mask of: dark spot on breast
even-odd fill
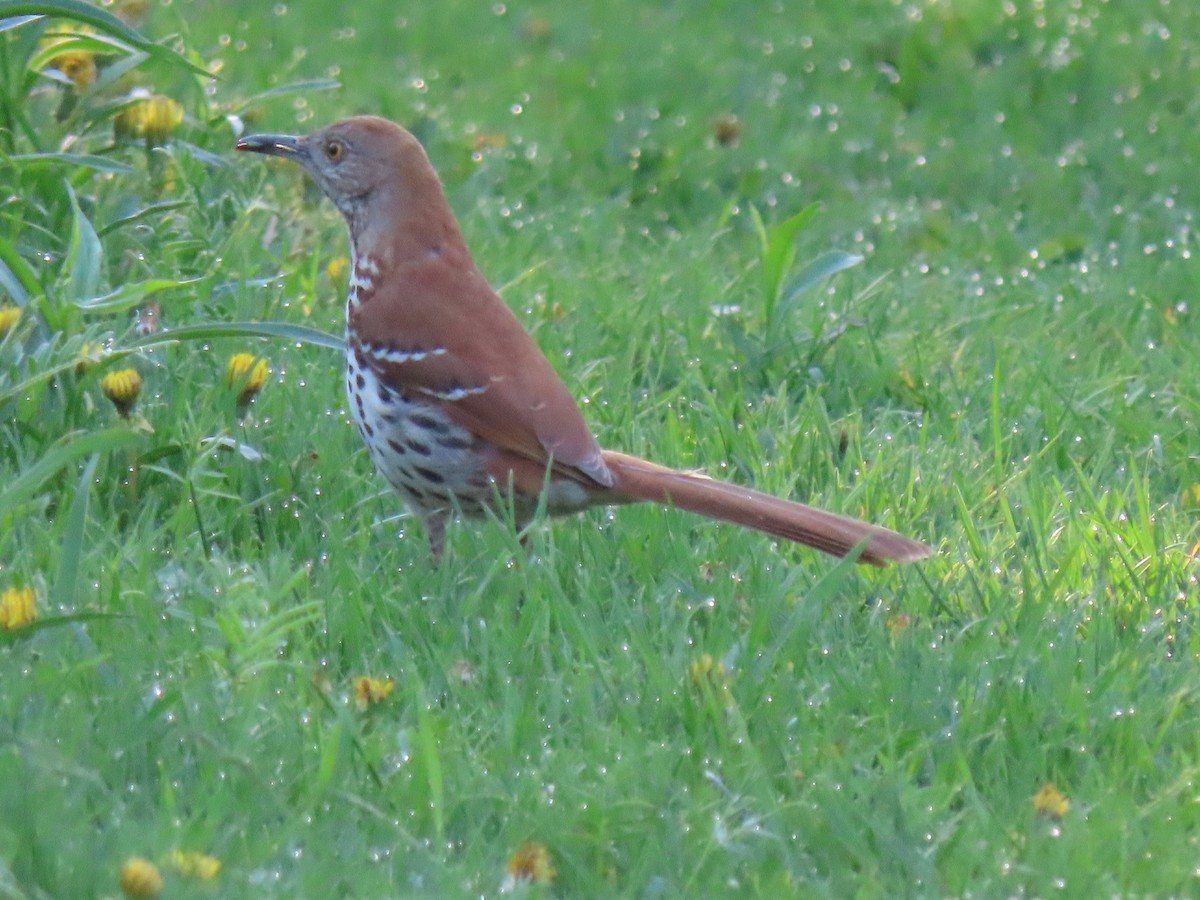
[[[405,456],[407,451],[404,445],[399,441],[393,438],[389,438],[387,442],[390,448],[399,456]]]
[[[373,426],[368,422],[364,422],[363,426],[366,433],[369,438],[373,438],[375,434]]]
[[[432,455],[432,449],[427,445],[415,439],[410,436],[406,436],[405,441],[405,445],[409,450],[422,456],[428,457]]]
[[[426,414],[418,413],[409,417],[409,421],[417,428],[432,432],[436,434],[443,435],[449,431],[449,426],[444,422]]]
[[[361,372],[358,372],[355,377],[355,383],[360,390],[364,389],[366,384],[366,380]]]
[[[424,466],[414,466],[413,471],[419,476],[431,483],[439,485],[444,484],[445,479],[441,473]]]
[[[452,450],[459,451],[471,449],[473,442],[469,439],[450,434],[446,434],[438,439],[439,446],[447,450]]]

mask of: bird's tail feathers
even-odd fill
[[[929,546],[893,531],[848,517],[700,475],[670,469],[633,456],[614,451],[604,451],[604,460],[616,478],[613,490],[634,499],[663,503],[716,519],[724,520],[792,541],[838,556],[846,556],[862,544],[859,561],[876,565],[917,560],[928,556],[933,552]]]

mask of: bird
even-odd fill
[[[475,264],[439,178],[419,140],[402,126],[376,116],[355,116],[304,135],[254,134],[237,139],[235,149],[291,160],[301,166],[343,215],[348,229],[350,258],[346,305],[346,386],[350,413],[377,469],[423,523],[434,561],[442,557],[447,522],[454,516],[477,517],[508,502],[520,527],[544,508],[551,515],[571,514],[593,506],[652,501],[749,528],[841,557],[857,553],[857,562],[878,565],[922,559],[933,552],[927,544],[873,524],[599,446],[574,397],[542,351]]]

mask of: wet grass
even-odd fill
[[[168,896],[493,896],[523,841],[544,844],[556,878],[516,890],[569,896],[1190,894],[1195,888],[1200,667],[1190,631],[1196,615],[1198,349],[1195,264],[1197,14],[1184,4],[751,4],[466,5],[229,5],[175,0],[138,24],[153,39],[172,33],[221,79],[208,82],[163,59],[138,63],[132,77],[179,102],[187,115],[161,151],[113,141],[108,100],[129,90],[120,79],[64,112],[64,85],[17,78],[29,27],[4,32],[6,154],[86,150],[109,162],[0,162],[2,285],[24,313],[0,348],[0,590],[33,587],[42,616],[32,629],[0,632],[0,897],[114,896],[121,861],[138,854],[161,866]],[[374,474],[343,411],[339,357],[321,346],[231,334],[139,348],[132,313],[153,292],[110,293],[157,278],[158,326],[263,320],[340,333],[345,243],[338,215],[291,169],[231,154],[237,130],[301,130],[361,111],[402,120],[426,142],[479,262],[577,391],[602,442],[864,516],[934,542],[939,555],[918,567],[867,572],[675,512],[637,507],[534,526],[529,556],[499,523],[454,529],[442,568],[429,565],[422,536]],[[225,364],[239,350],[266,355],[273,373],[240,423]],[[144,382],[133,420],[120,421],[100,389],[103,374],[132,364]],[[796,234],[794,265],[775,282],[763,270],[789,219],[816,202],[821,208]],[[794,295],[788,288],[812,259],[856,253],[863,262]],[[215,884],[172,869],[176,847],[220,858]],[[355,680],[393,678],[392,694],[360,709]],[[114,355],[77,373],[80,345],[108,339]],[[1045,784],[1067,803],[1034,806]]]

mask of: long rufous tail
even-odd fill
[[[929,556],[933,551],[928,545],[881,527],[751,489],[664,467],[634,456],[606,450],[602,456],[617,480],[612,490],[635,499],[663,503],[713,518],[728,521],[817,549],[838,556],[845,556],[865,542],[858,561],[881,566],[893,561],[908,562]]]

